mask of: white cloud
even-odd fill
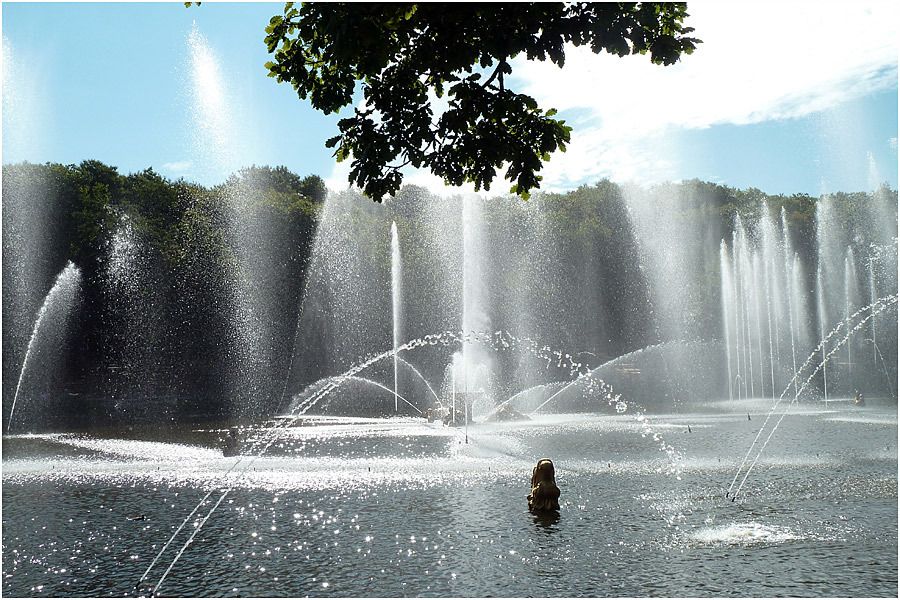
[[[351,158],[341,162],[334,162],[331,173],[325,179],[325,183],[328,188],[333,191],[339,191],[347,189],[349,185],[348,178],[351,166]]]
[[[677,148],[659,148],[671,130],[704,128],[721,124],[739,125],[806,116],[860,96],[897,86],[897,4],[886,2],[866,4],[691,2],[687,24],[696,28],[695,35],[704,41],[694,54],[669,67],[654,66],[643,55],[620,58],[605,54],[597,56],[585,48],[569,48],[564,70],[549,63],[518,61],[513,67],[521,90],[535,97],[541,105],[580,115],[569,153],[556,156],[545,169],[545,178],[551,186],[607,176],[620,180],[641,172],[643,181],[669,178],[678,159]]]
[[[174,173],[183,173],[189,170],[193,166],[193,162],[189,160],[184,160],[182,161],[176,161],[164,163],[160,166],[162,170]]]
[[[442,179],[436,176],[427,170],[407,167],[401,170],[404,176],[403,185],[414,185],[426,188],[433,193],[443,196],[451,196],[457,194],[474,192],[474,185],[468,184],[458,187],[453,187],[445,185]],[[349,187],[348,176],[351,168],[352,156],[342,162],[335,162],[329,176],[325,178],[326,187],[333,191],[340,191],[345,190]],[[508,191],[510,184],[502,179],[502,173],[494,182],[491,193],[504,194]]]
[[[898,148],[898,138],[896,137],[892,137],[888,139],[888,144],[890,148],[896,151]]]
[[[679,149],[672,141],[671,132],[727,124],[742,125],[807,116],[870,93],[897,87],[898,11],[896,2],[842,3],[805,2],[765,3],[707,1],[690,3],[688,23],[703,42],[695,53],[668,67],[653,65],[646,56],[615,57],[607,54],[596,55],[586,48],[568,48],[564,70],[548,62],[514,61],[512,87],[535,97],[543,108],[555,107],[574,129],[568,153],[556,153],[543,170],[542,190],[566,189],[607,176],[618,181],[639,180],[646,183],[679,177]],[[441,183],[428,174],[410,170],[405,182],[427,184],[433,188]],[[330,179],[345,188],[349,162],[337,166]],[[510,184],[496,181],[492,192],[505,193]]]

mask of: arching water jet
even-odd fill
[[[6,431],[11,431],[17,403],[24,383],[37,353],[43,351],[53,354],[49,359],[53,366],[57,366],[60,358],[59,350],[65,346],[69,320],[80,298],[81,284],[81,271],[70,261],[58,276],[53,286],[48,293],[38,313],[28,345],[10,410]]]

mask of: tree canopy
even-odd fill
[[[700,40],[689,36],[693,29],[682,24],[687,15],[685,3],[524,3],[502,4],[465,3],[286,3],[282,14],[271,17],[265,41],[275,60],[265,63],[271,77],[291,84],[301,99],[308,99],[316,109],[330,115],[352,104],[357,83],[361,83],[364,103],[338,122],[339,134],[325,142],[339,161],[352,158],[349,180],[377,202],[400,189],[403,166],[426,168],[452,186],[472,182],[476,189],[489,189],[500,168],[506,167],[505,178],[513,183],[511,191],[525,197],[540,184],[539,170],[555,150],[565,151],[572,129],[550,109],[541,108],[532,97],[510,89],[506,78],[512,74],[512,59],[524,54],[529,60],[550,60],[561,68],[565,64],[565,44],[586,45],[595,53],[608,52],[615,55],[648,54],[652,63],[670,65],[695,49]],[[434,98],[445,99],[446,109],[436,115]]]

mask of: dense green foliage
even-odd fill
[[[512,74],[511,61],[519,55],[564,66],[566,44],[589,47],[594,53],[608,52],[615,55],[648,54],[652,63],[668,65],[694,50],[699,40],[689,36],[693,29],[682,24],[687,15],[685,3],[525,3],[503,4],[463,3],[304,3],[297,8],[290,1],[266,28],[265,43],[275,59],[265,65],[279,82],[289,82],[302,98],[327,115],[351,104],[358,81],[362,83],[364,105],[337,123],[341,134],[327,141],[339,161],[352,157],[350,180],[377,202],[397,191],[402,183],[402,166],[425,167],[451,185],[473,182],[476,189],[489,188],[499,169],[506,167],[505,177],[514,184],[511,191],[526,198],[540,183],[539,171],[552,152],[565,149],[572,129],[555,116],[556,110],[540,108],[533,98],[510,89],[505,78]],[[446,99],[447,108],[440,115],[434,113],[433,97]]]

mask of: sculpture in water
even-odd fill
[[[238,456],[240,453],[240,441],[238,435],[237,427],[232,427],[229,431],[225,439],[222,443],[222,448],[223,456],[228,457]]]
[[[531,485],[531,492],[527,497],[529,508],[532,512],[558,511],[560,507],[559,502],[560,491],[555,481],[555,469],[551,460],[545,458],[539,460],[533,470]]]

